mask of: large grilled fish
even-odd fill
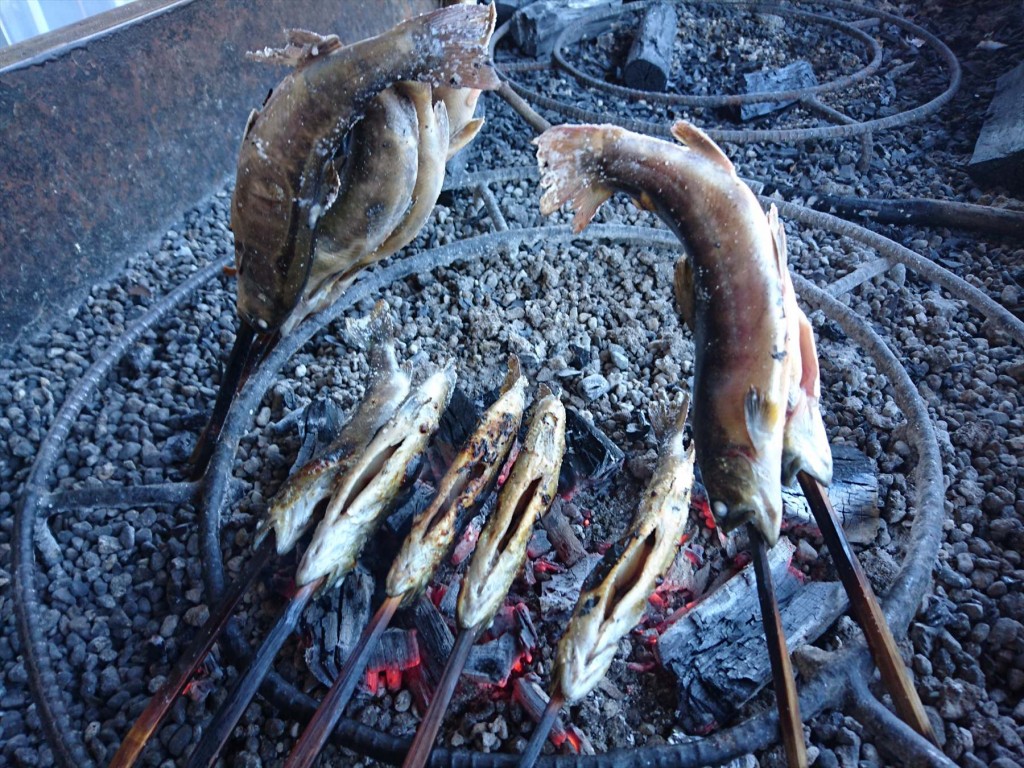
[[[684,146],[629,132],[616,126],[557,126],[536,139],[543,186],[542,213],[551,213],[568,201],[575,210],[573,227],[579,232],[616,189],[627,192],[641,205],[656,212],[683,242],[689,257],[680,270],[690,273],[677,280],[677,297],[695,336],[694,431],[696,455],[717,522],[725,532],[751,520],[770,544],[777,540],[781,523],[783,451],[790,378],[787,303],[784,290],[785,258],[756,198],[736,174],[731,162],[703,132],[686,122],[676,122],[671,132]]]
[[[379,36],[349,45],[308,46],[309,55],[277,86],[260,111],[250,116],[240,151],[231,220],[235,238],[238,275],[238,310],[240,317],[261,332],[278,329],[300,300],[313,262],[314,232],[327,203],[332,161],[342,140],[377,94],[401,80],[418,80],[447,87],[494,88],[499,84],[486,49],[494,24],[494,7],[458,5],[416,17]]]
[[[456,377],[454,367],[450,365],[426,379],[406,400],[388,423],[381,427],[356,462],[335,480],[330,501],[322,521],[318,526],[297,570],[296,585],[303,586],[326,576],[325,588],[329,588],[348,573],[355,564],[366,540],[375,531],[403,484],[410,465],[423,451],[449,401]]]

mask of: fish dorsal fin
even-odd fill
[[[769,400],[767,396],[758,389],[752,386],[745,397],[744,410],[746,425],[749,437],[753,446],[758,449],[770,442],[774,424],[777,420],[777,406]]]
[[[775,250],[776,258],[780,276],[785,280],[787,269],[787,244],[785,230],[778,216],[778,211],[776,205],[771,203],[767,216],[769,226],[772,236]]]
[[[674,138],[689,148],[730,173],[736,173],[733,164],[716,143],[705,133],[700,129],[692,124],[685,121],[678,121],[671,127],[671,132]]]
[[[247,59],[263,63],[284,65],[302,69],[316,59],[333,53],[344,47],[337,35],[322,35],[308,30],[296,29],[287,29],[285,33],[287,44],[281,48],[266,47],[259,51],[247,52]]]

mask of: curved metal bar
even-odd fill
[[[621,86],[603,81],[580,70],[566,59],[563,50],[566,45],[578,42],[592,32],[597,24],[609,22],[625,14],[643,11],[653,3],[646,1],[633,3],[606,14],[586,17],[567,27],[556,41],[552,56],[555,63],[582,84],[627,98],[640,98],[651,102],[685,106],[719,107],[788,100],[798,100],[811,95],[831,92],[854,85],[877,72],[882,62],[882,48],[876,40],[859,28],[835,18],[796,9],[776,3],[768,3],[743,0],[700,0],[686,4],[699,6],[716,5],[740,6],[834,28],[861,42],[870,54],[867,64],[849,75],[817,85],[782,91],[767,91],[745,94],[722,94],[705,96],[685,94],[652,92]]]
[[[86,507],[127,508],[138,506],[177,506],[194,502],[198,486],[193,482],[175,483],[155,484],[136,486],[114,486],[92,487],[72,490],[46,495],[41,501],[41,506],[54,513],[70,509]]]
[[[950,73],[950,82],[946,89],[933,99],[912,109],[882,118],[848,124],[789,129],[742,130],[703,128],[712,139],[721,142],[745,143],[762,141],[783,143],[825,139],[850,138],[909,124],[934,113],[952,99],[961,82],[961,68],[955,56],[943,42],[926,30],[898,16],[840,0],[819,0],[818,5],[856,12],[875,17],[899,27],[923,40],[937,51]],[[617,115],[586,110],[551,99],[526,87],[512,79],[506,72],[505,78],[514,90],[532,103],[574,119],[589,123],[611,122],[627,129],[651,135],[669,137],[669,127],[665,124],[620,117]],[[648,99],[648,94],[641,92],[643,98]]]
[[[104,350],[68,394],[41,445],[25,485],[22,503],[15,515],[13,538],[14,600],[18,630],[29,678],[29,686],[43,727],[57,763],[65,768],[84,768],[94,765],[79,734],[71,726],[63,698],[64,690],[58,682],[49,659],[49,650],[39,628],[38,618],[42,611],[37,594],[33,534],[49,496],[47,488],[56,461],[62,453],[71,428],[90,398],[114,365],[140,337],[193,292],[210,282],[224,266],[224,261],[218,261],[200,270],[161,299]]]

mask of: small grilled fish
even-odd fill
[[[380,428],[370,443],[346,473],[336,479],[327,509],[297,570],[296,583],[301,587],[325,576],[324,589],[328,588],[346,575],[355,564],[366,540],[376,529],[404,482],[410,465],[423,451],[449,401],[456,377],[454,367],[450,365],[429,377],[409,396],[389,422]]]
[[[683,146],[636,134],[614,126],[557,126],[536,139],[544,189],[540,211],[550,214],[568,201],[575,210],[574,229],[580,231],[615,190],[627,191],[641,205],[656,212],[684,243],[692,276],[690,319],[695,335],[694,436],[697,458],[717,522],[725,532],[751,520],[770,544],[778,539],[782,509],[781,474],[784,430],[787,402],[787,327],[780,256],[766,218],[751,190],[738,178],[730,161],[704,133],[686,122],[677,122],[671,130]]]
[[[590,692],[605,675],[618,649],[618,641],[640,622],[656,581],[672,562],[689,516],[689,504],[694,472],[692,447],[684,447],[683,438],[687,407],[683,404],[671,433],[666,436],[661,457],[628,533],[608,551],[586,580],[566,632],[560,640],[552,676],[554,684],[568,703],[575,702]]]
[[[522,449],[505,484],[499,494],[495,511],[481,533],[458,598],[457,609],[458,622],[463,629],[486,628],[495,615],[526,558],[526,549],[535,521],[553,502],[565,445],[565,410],[558,398],[548,392],[537,405]]]
[[[279,555],[288,552],[309,527],[315,507],[328,496],[335,478],[349,470],[359,459],[378,430],[390,419],[410,391],[409,375],[397,364],[391,318],[386,304],[380,301],[375,308],[367,331],[370,344],[370,378],[363,398],[352,417],[325,452],[304,465],[288,479],[271,501],[267,515],[257,534],[255,544],[259,543],[269,530],[274,529],[276,549]]]
[[[462,511],[472,508],[492,484],[512,448],[521,423],[525,402],[526,379],[522,374],[518,358],[512,356],[509,361],[509,372],[503,384],[501,396],[484,414],[475,432],[470,437],[441,480],[434,500],[414,521],[412,527],[392,565],[386,581],[387,596],[402,596],[405,604],[416,597],[429,580],[454,539],[456,521]]]
[[[235,238],[238,275],[238,312],[242,319],[263,333],[279,328],[301,298],[312,265],[314,233],[326,203],[331,163],[343,139],[376,95],[400,80],[420,80],[436,85],[487,89],[498,87],[498,78],[488,57],[487,44],[494,26],[494,6],[458,6],[436,10],[408,21],[379,36],[342,47],[338,43],[308,46],[309,55],[276,87],[261,109],[250,116],[240,151],[231,220]]]

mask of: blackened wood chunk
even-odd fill
[[[654,92],[665,92],[671,72],[672,51],[676,41],[677,25],[677,14],[674,7],[668,3],[660,3],[647,9],[625,63],[623,70],[623,81],[626,86],[635,89]]]
[[[446,662],[454,646],[454,636],[436,606],[426,596],[421,596],[414,605],[413,614],[423,667],[427,681],[431,689],[437,685]]]
[[[753,567],[749,564],[744,570],[699,603],[659,638],[657,652],[662,664],[674,673],[678,681],[681,726],[691,733],[702,733],[733,720],[743,705],[757,694],[771,679],[770,663],[761,620]],[[788,540],[783,539],[769,552],[769,563],[790,651],[816,639],[846,608],[848,601],[839,582],[816,582],[805,585],[789,566],[795,548]]]
[[[544,0],[538,0],[521,9],[513,16],[511,24],[511,34],[513,41],[525,55],[540,59],[549,57],[553,51],[557,39],[565,28],[586,16],[621,5],[622,0]]]
[[[561,467],[558,489],[559,495],[570,496],[583,489],[598,490],[607,487],[624,463],[624,453],[606,434],[590,421],[582,417],[576,409],[569,407],[566,413],[566,451]]]
[[[801,60],[780,69],[744,74],[745,87],[748,94],[782,91],[791,91],[809,87],[819,84],[812,66],[808,61]],[[745,104],[740,107],[740,119],[746,121],[782,109],[795,103],[795,99],[774,102],[760,102]]]
[[[984,183],[1001,185],[1016,191],[1024,191],[1024,62],[997,79],[996,92],[991,103],[968,168],[969,173],[977,180]]]
[[[344,424],[342,412],[335,401],[328,397],[317,397],[307,405],[301,418],[300,436],[302,442],[295,461],[295,468],[304,466],[312,458],[321,454],[336,438]]]

